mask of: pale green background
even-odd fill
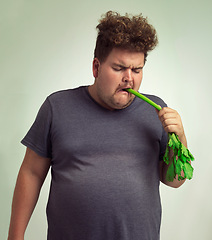
[[[115,10],[121,13],[129,12],[134,14],[143,13],[157,29],[160,43],[158,47],[149,55],[147,64],[144,69],[144,78],[140,91],[158,95],[164,99],[170,107],[177,109],[182,117],[190,149],[197,159],[193,164],[195,169],[194,178],[179,189],[171,189],[161,184],[161,193],[163,212],[162,218],[161,235],[161,240],[200,240],[210,240],[212,235],[212,204],[211,171],[212,166],[211,151],[211,123],[212,111],[211,107],[212,99],[211,95],[212,53],[212,22],[211,11],[212,5],[210,0],[195,1],[175,0],[150,0],[146,1],[136,0],[75,1],[61,0],[56,1],[38,0],[9,0],[1,1],[0,10],[0,128],[0,239],[6,239],[10,215],[12,196],[17,174],[26,149],[19,143],[33,122],[39,108],[46,96],[55,91],[93,83],[91,65],[96,35],[95,27],[100,16],[108,10]],[[25,236],[27,240],[41,240],[46,238],[46,226],[45,207],[47,199],[49,186],[49,175]]]

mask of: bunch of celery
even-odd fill
[[[193,168],[190,163],[190,162],[194,160],[193,156],[190,152],[180,141],[178,137],[175,133],[169,133],[168,136],[169,137],[165,153],[163,159],[166,164],[169,165],[167,172],[166,179],[171,182],[178,176],[178,180],[182,180],[186,178],[191,179],[193,175]],[[143,95],[132,89],[126,89],[126,92],[127,91],[142,99],[160,111],[161,107],[148,98]],[[171,155],[171,160],[170,158]]]

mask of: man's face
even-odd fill
[[[118,109],[122,109],[130,105],[133,100],[135,96],[123,90],[123,89],[127,88],[131,88],[138,91],[141,83],[143,74],[144,58],[144,53],[138,52],[133,52],[126,50],[114,48],[104,62],[100,63],[96,57],[93,62],[93,74],[95,78],[95,81],[93,85],[89,87],[89,91],[92,97],[102,106],[110,110]]]

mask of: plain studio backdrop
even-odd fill
[[[72,88],[81,85],[93,84],[92,67],[93,52],[97,33],[95,28],[102,14],[110,10],[118,11],[122,14],[128,13],[137,14],[142,13],[158,31],[159,44],[155,50],[149,54],[144,71],[144,76],[140,91],[146,93],[158,95],[171,107],[177,110],[181,115],[188,141],[188,146],[196,159],[193,165],[195,169],[193,179],[187,182],[179,189],[169,188],[161,184],[160,188],[163,214],[162,212],[161,240],[192,240],[210,240],[212,235],[212,200],[211,175],[212,161],[211,156],[212,130],[211,123],[212,111],[211,82],[212,68],[211,64],[212,48],[212,17],[211,12],[212,4],[210,0],[195,1],[173,0],[133,0],[129,1],[121,0],[92,0],[88,1],[54,0],[39,0],[35,1],[13,0],[1,1],[0,6],[0,166],[0,239],[6,239],[9,225],[12,197],[16,179],[25,151],[25,147],[21,145],[20,141],[26,133],[33,122],[40,106],[48,95],[57,90]],[[45,209],[48,196],[50,177],[49,174],[41,192],[40,198],[25,235],[27,240],[46,239],[46,222]]]

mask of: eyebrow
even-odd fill
[[[136,70],[143,69],[143,66],[133,67],[132,68],[129,66],[130,67],[123,65],[125,64],[121,64],[113,63],[112,65],[115,67],[119,67],[125,69],[129,68]]]

